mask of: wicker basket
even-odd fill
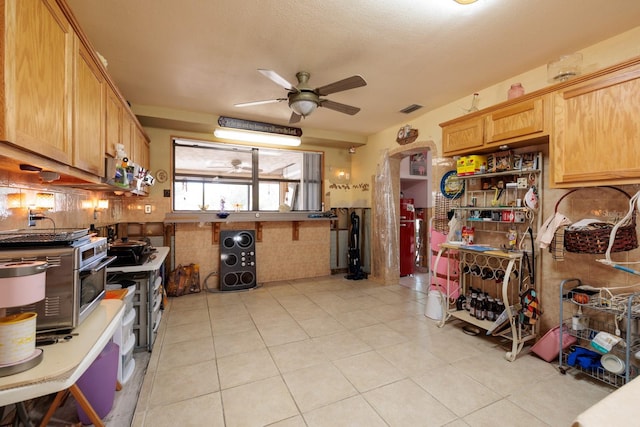
[[[572,230],[569,228],[564,228],[564,247],[568,252],[588,254],[602,254],[606,252],[609,245],[609,240],[613,225],[609,224],[602,224],[600,227],[588,230]],[[616,233],[615,240],[610,252],[620,252],[632,250],[637,248],[638,244],[636,228],[636,213],[634,209],[630,224],[625,224],[619,227]],[[558,206],[565,197],[580,189],[575,189],[568,192],[561,197],[556,204],[555,211],[558,212]],[[615,187],[606,186],[601,188],[609,188],[620,192],[630,199],[631,197],[625,192]]]

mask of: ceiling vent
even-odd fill
[[[405,114],[409,114],[423,107],[424,106],[416,104],[412,104],[408,106],[399,111]]]

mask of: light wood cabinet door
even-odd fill
[[[104,115],[105,105],[105,89],[104,78],[85,46],[78,41],[78,52],[76,56],[74,118],[74,137],[73,142],[74,166],[99,176],[104,176],[105,146]]]
[[[637,146],[640,135],[640,63],[593,79],[554,93],[554,131],[551,139],[550,152],[552,164],[552,176],[551,185],[557,187],[572,187],[590,185],[623,184],[638,183],[640,178],[640,151]]]
[[[4,80],[3,121],[0,125],[0,131],[3,140],[11,142],[23,148],[66,164],[72,164],[71,112],[72,94],[74,34],[70,23],[54,0],[8,0],[2,2],[5,28],[3,39]]]
[[[134,143],[134,132],[136,128],[134,121],[130,114],[126,111],[123,111],[122,119],[122,144],[124,145],[124,149],[128,156],[133,160],[133,156],[135,155],[133,151]]]
[[[105,153],[112,157],[116,157],[116,148],[117,144],[122,144],[123,134],[123,106],[121,101],[114,90],[109,84],[105,84],[106,94],[105,116],[106,120],[105,129]]]
[[[134,156],[133,161],[140,166],[146,169],[150,169],[150,155],[149,151],[150,149],[149,144],[143,132],[135,125],[134,134]]]
[[[545,133],[545,120],[544,107],[545,99],[541,97],[524,101],[517,104],[494,111],[488,114],[485,118],[485,144],[488,146],[499,145],[507,141],[519,138],[532,138]]]
[[[452,155],[470,151],[476,148],[482,148],[484,143],[484,117],[475,118],[451,124],[443,127],[443,137],[442,141],[443,149],[443,156]]]

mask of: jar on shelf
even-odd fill
[[[508,99],[513,99],[521,96],[525,94],[525,90],[522,85],[521,83],[513,83],[508,91]]]

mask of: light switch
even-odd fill
[[[526,189],[528,186],[527,178],[521,177],[517,179],[517,187],[521,189]]]
[[[147,214],[151,214],[152,210],[152,209],[151,205],[145,205],[144,210],[146,215]]]

